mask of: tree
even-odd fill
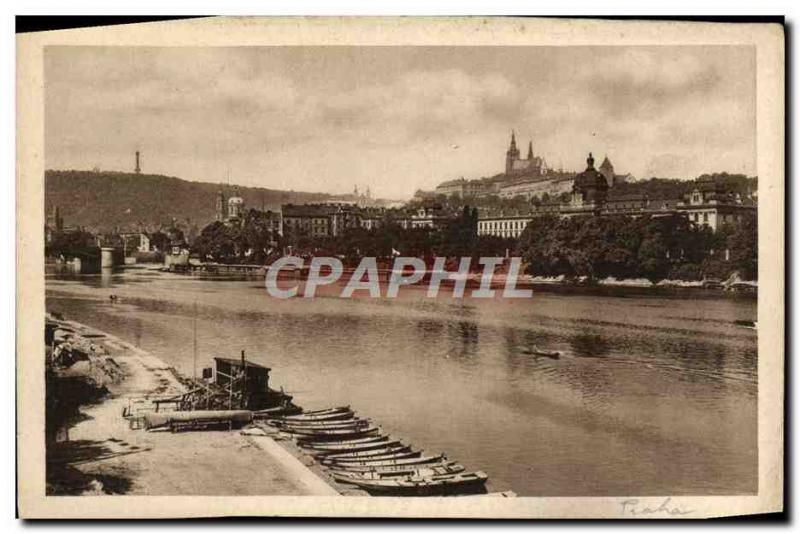
[[[95,236],[89,232],[80,229],[76,231],[63,232],[55,233],[52,240],[46,247],[46,256],[57,256],[61,255],[68,256],[85,254],[96,248]]]
[[[745,216],[738,222],[734,225],[727,238],[727,244],[730,254],[730,261],[734,269],[738,270],[742,278],[750,280],[757,280],[758,276],[758,223],[756,214],[750,214]]]
[[[158,251],[162,252],[168,249],[169,245],[169,239],[167,235],[161,231],[157,231],[150,235],[150,241],[151,247]]]

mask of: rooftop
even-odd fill
[[[242,361],[241,359],[237,359],[218,357],[214,357],[214,362],[221,362],[226,363],[233,366],[241,366]],[[248,360],[244,360],[247,367],[252,367],[264,369],[268,371],[271,369],[262,365],[252,362]]]

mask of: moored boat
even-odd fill
[[[308,453],[313,455],[321,459],[338,457],[345,454],[356,454],[369,453],[373,451],[384,451],[391,448],[398,447],[403,444],[399,441],[395,440],[393,441],[381,441],[358,444],[346,447],[339,447],[327,449],[322,448],[308,449]]]
[[[328,413],[324,413],[311,415],[305,415],[301,414],[283,417],[275,420],[280,421],[297,421],[301,422],[334,420],[349,419],[354,417],[355,413],[351,410],[345,410],[343,411],[336,411]]]
[[[315,456],[321,461],[326,460],[330,462],[334,462],[338,460],[357,459],[371,458],[377,456],[386,456],[411,452],[411,447],[403,444],[397,441],[391,443],[385,447],[348,452],[319,453]]]
[[[380,428],[374,427],[348,427],[333,429],[304,429],[282,428],[281,431],[299,436],[304,436],[313,437],[323,441],[326,437],[329,440],[335,440],[341,437],[347,436],[352,437],[363,437],[380,433]]]
[[[375,459],[345,459],[333,462],[337,465],[381,467],[382,466],[418,464],[431,463],[438,463],[446,460],[446,456],[442,455],[436,456],[424,456],[413,458],[415,457],[404,459],[383,459],[379,460]]]
[[[296,439],[298,446],[304,449],[315,450],[346,450],[354,446],[365,444],[390,441],[394,439],[384,435],[367,435],[369,436],[348,439],[324,440],[307,440],[300,438]]]
[[[324,466],[328,469],[343,472],[357,473],[374,472],[385,473],[400,472],[425,468],[430,468],[438,466],[444,466],[451,463],[456,463],[443,460],[431,463],[415,463],[392,465],[379,466],[371,465],[372,466],[358,465],[334,464]]]
[[[307,430],[321,430],[370,426],[370,420],[354,419],[350,420],[320,423],[312,423],[296,424],[280,423],[271,425],[279,428]]]
[[[335,407],[316,410],[304,410],[299,416],[308,416],[323,415],[333,413],[345,412],[350,410],[350,405]]]
[[[342,471],[336,470],[332,471],[333,476],[338,479],[357,480],[378,480],[405,477],[426,477],[457,474],[465,471],[464,466],[455,462],[449,462],[446,464],[437,464],[430,466],[419,467],[417,466],[400,470],[390,471],[366,471],[362,472]]]
[[[308,451],[312,454],[316,451],[348,451],[365,444],[370,444],[385,443],[391,440],[390,436],[378,435],[370,435],[365,437],[348,440],[309,441],[298,439],[297,442],[298,446]]]
[[[410,451],[392,452],[383,454],[358,458],[349,458],[338,461],[334,459],[326,462],[321,462],[325,467],[334,468],[337,466],[342,466],[359,465],[352,462],[352,460],[361,460],[375,462],[393,460],[417,459],[421,458],[421,452],[409,450]]]
[[[385,479],[369,480],[333,476],[338,481],[353,484],[373,494],[418,496],[427,495],[437,495],[457,493],[472,493],[485,492],[485,484],[488,479],[487,475],[479,470],[475,472],[428,476],[424,477],[412,476]]]

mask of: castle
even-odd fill
[[[445,181],[437,186],[434,193],[447,196],[470,197],[498,196],[504,198],[524,197],[528,200],[535,198],[555,197],[572,192],[574,173],[548,167],[544,157],[534,154],[532,140],[528,145],[527,155],[523,160],[517,147],[515,131],[512,131],[510,144],[505,155],[505,171],[489,178],[467,180],[463,178]],[[620,175],[615,173],[611,162],[607,155],[597,170],[605,179],[610,188],[628,180],[631,175]]]
[[[517,148],[516,143],[515,134],[512,130],[512,135],[509,148],[506,153],[505,166],[505,176],[518,178],[529,177],[539,177],[547,174],[548,169],[544,158],[533,154],[532,140],[529,143],[527,157],[524,159],[520,158],[520,152]]]

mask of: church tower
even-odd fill
[[[516,146],[515,134],[513,130],[510,145],[506,155],[506,163],[505,167],[506,171],[506,174],[510,174],[513,168],[514,161],[518,160],[520,155],[519,151]]]
[[[220,186],[216,196],[215,211],[216,209],[215,220],[217,221],[224,222],[227,218],[227,205],[224,192]]]
[[[534,157],[532,147],[532,141],[529,141],[528,153],[527,158],[529,160],[533,160]]]
[[[599,172],[604,175],[609,185],[611,186],[615,185],[615,177],[614,168],[607,155],[606,155],[604,159],[599,168]]]

